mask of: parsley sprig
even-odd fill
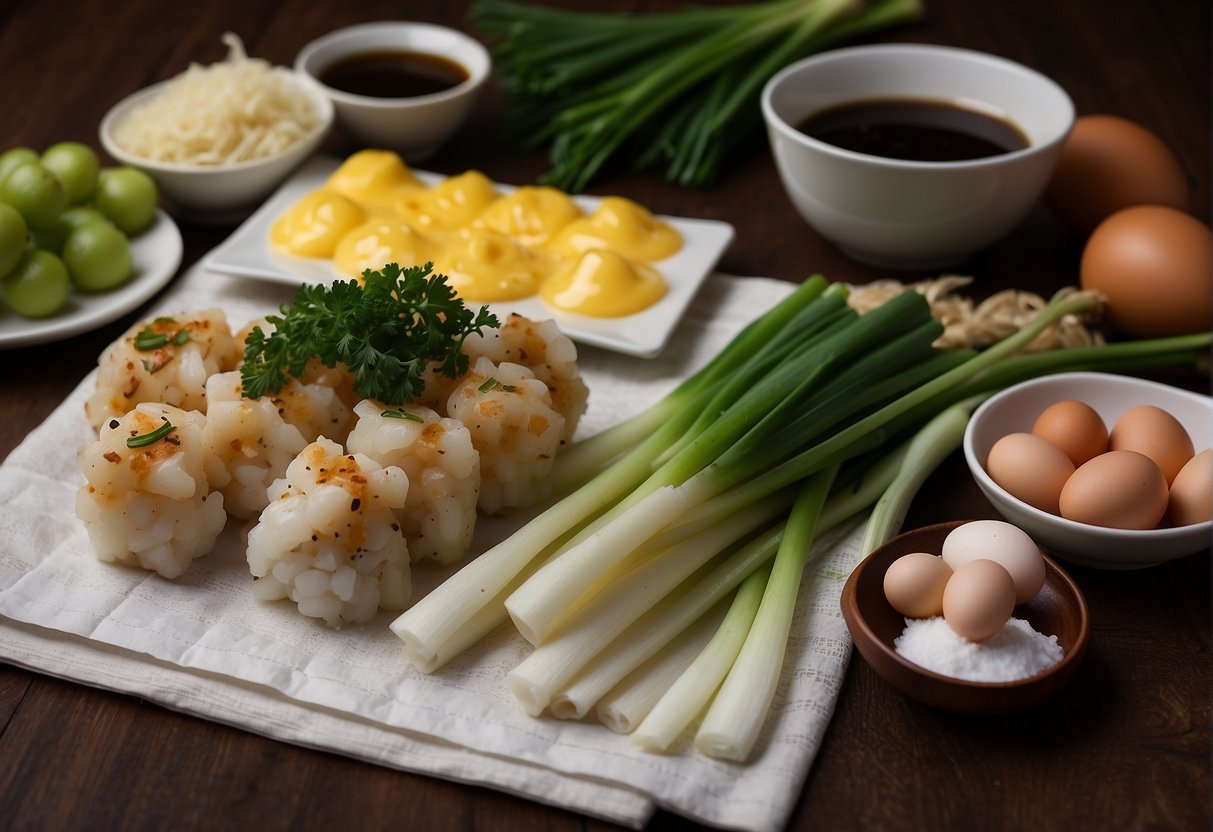
[[[357,393],[391,406],[410,403],[424,389],[423,371],[432,363],[447,377],[456,377],[467,371],[468,357],[460,350],[468,334],[499,325],[498,319],[483,306],[474,314],[457,296],[444,275],[432,273],[432,263],[403,269],[391,262],[378,271],[366,269],[361,280],[337,281],[329,285],[302,285],[291,304],[281,306],[281,314],[266,318],[276,329],[268,336],[257,326],[246,341],[242,379],[243,396],[253,399],[280,390],[290,377],[301,377],[309,360],[316,357],[330,369],[342,363],[354,374]]]

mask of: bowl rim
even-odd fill
[[[489,50],[472,36],[458,29],[433,23],[417,21],[371,21],[351,25],[331,31],[306,43],[297,54],[293,64],[294,70],[316,84],[331,100],[373,109],[404,109],[434,104],[462,97],[477,91],[492,75],[493,63]],[[477,54],[483,66],[470,66],[458,61],[468,72],[468,78],[452,87],[430,94],[389,98],[368,96],[345,92],[324,84],[306,64],[322,49],[365,34],[380,33],[402,33],[407,31],[440,32],[452,36]],[[438,56],[437,51],[418,48],[414,51]],[[345,55],[355,54],[357,50],[348,50]]]
[[[291,82],[299,85],[313,103],[319,118],[314,128],[276,155],[221,165],[195,165],[151,159],[133,154],[117,143],[112,134],[114,129],[134,108],[163,93],[164,89],[181,76],[175,76],[142,88],[126,96],[111,106],[101,120],[98,131],[101,144],[109,154],[121,163],[156,173],[178,175],[196,175],[239,173],[281,162],[302,151],[307,156],[330,129],[335,119],[335,109],[333,103],[318,84],[309,76],[289,68],[277,66],[273,68],[287,73]]]
[[[913,171],[961,171],[995,168],[1054,151],[1069,135],[1076,119],[1076,110],[1072,99],[1056,81],[1041,72],[1016,61],[978,50],[936,44],[914,43],[888,43],[863,45],[834,49],[804,58],[786,66],[770,78],[763,87],[760,102],[762,113],[768,126],[793,143],[824,154],[874,167]],[[807,67],[869,55],[893,55],[899,54],[971,61],[1030,76],[1049,89],[1067,109],[1064,118],[1065,128],[1049,141],[1000,154],[975,159],[944,162],[934,162],[891,158],[852,151],[814,138],[796,129],[777,112],[772,100],[778,88]]]
[[[887,541],[865,557],[852,572],[844,586],[840,603],[844,613],[851,609],[855,615],[846,617],[848,628],[854,627],[862,631],[865,641],[889,658],[905,672],[940,683],[972,690],[993,691],[1030,688],[1068,671],[1081,660],[1087,650],[1090,633],[1090,621],[1089,608],[1083,594],[1075,581],[1053,558],[1043,553],[1047,572],[1061,581],[1068,593],[1076,600],[1079,625],[1078,634],[1074,642],[1059,661],[1031,676],[1011,681],[985,682],[958,678],[935,672],[905,658],[876,634],[862,613],[858,600],[857,587],[865,569],[871,567],[875,558],[888,548],[913,535],[953,529],[974,521],[969,519],[943,522],[905,531]],[[873,671],[885,676],[873,666]]]
[[[1114,539],[1120,542],[1145,544],[1150,542],[1167,541],[1186,538],[1202,530],[1207,534],[1213,527],[1213,519],[1189,525],[1150,529],[1119,529],[1083,523],[1050,513],[1024,502],[1008,492],[990,477],[977,453],[975,435],[982,420],[994,409],[1028,389],[1039,387],[1045,384],[1065,384],[1080,380],[1137,387],[1141,387],[1148,391],[1161,391],[1190,399],[1206,407],[1213,407],[1213,399],[1196,393],[1159,382],[1119,374],[1088,371],[1077,371],[1047,375],[1024,381],[1003,389],[982,402],[974,412],[967,425],[962,441],[963,453],[971,474],[982,489],[999,496],[1037,522],[1076,534],[1090,535],[1095,539]]]

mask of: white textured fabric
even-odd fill
[[[713,760],[691,751],[685,735],[672,755],[650,755],[596,723],[528,717],[506,689],[503,677],[531,648],[506,625],[433,676],[417,672],[404,660],[386,612],[369,624],[336,631],[300,615],[290,603],[262,603],[253,599],[242,544],[246,528],[232,520],[211,553],[173,583],[139,570],[102,564],[92,555],[83,525],[73,516],[74,492],[83,481],[75,456],[91,438],[82,403],[95,384],[91,374],[0,466],[0,658],[55,676],[138,695],[175,709],[301,745],[321,748],[388,766],[496,788],[639,828],[658,806],[710,825],[769,831],[784,827],[825,732],[850,654],[850,641],[837,604],[844,578],[858,557],[854,534],[818,560],[806,576],[775,708],[752,759],[746,766]],[[647,405],[700,366],[745,323],[788,293],[789,285],[768,279],[713,276],[706,282],[663,356],[649,362],[581,346],[580,364],[592,394],[579,434],[588,436]],[[213,274],[195,266],[156,304],[155,315],[220,305],[235,328],[274,310],[291,296],[283,286]],[[447,571],[414,567],[414,598],[435,585]],[[505,532],[502,522],[480,524],[478,546]]]

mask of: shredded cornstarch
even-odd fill
[[[274,67],[264,60],[248,58],[240,38],[227,32],[222,36],[230,51],[224,61],[207,66],[195,64],[167,83],[162,93],[136,108],[113,129],[116,144],[134,155],[155,161],[200,166],[214,166],[246,162],[278,155],[320,127],[320,117],[312,101],[286,68]]]
[[[863,315],[905,291],[917,291],[928,300],[933,314],[944,326],[944,331],[934,344],[941,348],[969,347],[979,349],[989,346],[1016,332],[1038,315],[1048,303],[1046,299],[1033,293],[1013,289],[998,292],[977,304],[957,292],[973,281],[969,276],[944,275],[937,278],[906,284],[893,279],[880,280],[859,286],[849,286],[848,304]],[[1067,315],[1048,327],[1023,348],[1022,352],[1046,351],[1061,348],[1100,345],[1105,341],[1097,326],[1101,313],[1097,311],[1083,315]],[[1072,294],[1078,291],[1074,286],[1061,291]]]
[[[955,633],[940,615],[925,619],[906,619],[906,629],[894,642],[895,650],[906,659],[936,673],[970,681],[985,682],[1005,682],[1028,678],[1060,661],[1063,651],[1055,636],[1046,636],[1038,632],[1024,619],[1011,618],[1003,630],[983,642],[973,642]]]

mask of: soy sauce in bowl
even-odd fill
[[[439,55],[396,49],[384,49],[356,53],[335,61],[322,69],[318,79],[327,87],[345,93],[375,98],[394,99],[431,95],[451,89],[468,80],[469,71],[458,63]]]
[[[796,129],[813,138],[846,150],[869,155],[902,160],[928,162],[953,162],[987,158],[1027,148],[1030,142],[1020,128],[1009,120],[943,100],[904,98],[880,98],[855,101],[831,107],[811,114],[795,125]]]

